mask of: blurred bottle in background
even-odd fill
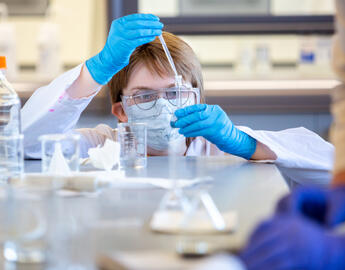
[[[239,49],[238,58],[236,66],[236,70],[238,74],[246,76],[252,74],[254,63],[254,55],[252,46],[240,46]]]
[[[37,72],[39,77],[46,80],[54,79],[56,77],[62,72],[62,65],[60,49],[60,38],[59,27],[57,23],[54,23],[55,10],[53,6],[50,6],[47,10],[46,17],[46,21],[41,25],[38,33],[38,37],[37,41],[39,56],[37,66]]]
[[[300,74],[304,75],[308,74],[312,74],[315,70],[316,56],[316,47],[315,38],[310,36],[303,36],[305,37],[301,37],[300,44],[300,50],[299,57],[298,70]]]
[[[255,67],[256,72],[260,75],[266,75],[270,73],[271,69],[271,64],[270,49],[268,44],[258,44],[256,47]]]
[[[305,36],[301,38],[300,48],[299,67],[298,71],[303,75],[318,74],[318,78],[327,78],[332,76],[332,70],[330,64],[331,60],[332,48],[332,44],[331,37],[323,36]]]
[[[331,37],[323,36],[319,36],[316,40],[316,49],[315,53],[316,61],[316,68],[318,73],[330,76],[334,73],[333,72],[331,67],[332,47],[332,39]]]
[[[6,57],[0,55],[0,183],[6,182],[10,177],[20,178],[23,172],[23,137],[21,134],[20,113],[21,105],[19,97],[7,80],[3,72],[6,68]]]

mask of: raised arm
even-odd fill
[[[94,96],[114,75],[128,64],[131,55],[135,48],[143,44],[153,41],[155,37],[161,34],[163,25],[157,16],[149,14],[134,14],[117,19],[112,23],[106,43],[103,49],[98,54],[86,61],[85,65],[81,65],[63,74],[48,85],[36,90],[32,97],[28,101],[22,109],[22,129],[25,136],[24,144],[27,157],[40,158],[40,145],[38,138],[41,134],[58,133],[64,133],[73,132],[73,129],[79,118],[81,113],[86,107]]]
[[[71,98],[79,98],[88,96],[93,94],[100,85],[106,85],[114,75],[123,68],[128,65],[130,57],[134,50],[139,46],[152,41],[158,36],[161,35],[163,25],[157,16],[150,14],[133,14],[114,20],[111,26],[105,46],[98,54],[86,61],[86,67],[83,68],[80,75],[67,91]]]

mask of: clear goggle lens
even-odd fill
[[[135,105],[143,110],[149,110],[155,106],[156,102],[159,98],[163,98],[169,101],[170,105],[177,106],[179,105],[179,99],[181,99],[181,106],[184,106],[188,104],[194,104],[199,103],[199,89],[195,88],[183,88],[180,90],[177,88],[168,88],[170,89],[150,90],[140,90],[135,94],[131,96],[122,96],[122,101],[125,106],[131,106]],[[181,93],[181,97],[179,97],[179,92]]]

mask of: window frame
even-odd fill
[[[242,15],[238,16],[190,16],[168,17],[161,17],[161,21],[165,24],[165,30],[173,33],[177,35],[270,35],[275,34],[320,35],[330,35],[334,34],[335,28],[335,20],[333,15],[295,15],[291,16],[285,15],[281,16],[269,15]],[[112,20],[129,14],[138,12],[138,0],[108,0],[109,14],[109,26]]]

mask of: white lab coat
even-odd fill
[[[74,130],[74,127],[83,111],[95,95],[86,98],[76,99],[72,99],[66,94],[65,90],[76,80],[80,73],[82,65],[79,66],[61,75],[48,85],[38,89],[27,102],[22,110],[22,128],[24,135],[25,156],[31,158],[40,158],[40,143],[37,138],[42,134],[57,133],[79,133],[81,136],[81,155],[85,157],[89,148],[104,143],[106,138],[115,139],[115,134],[110,126],[101,124],[94,128],[80,129]],[[312,184],[328,184],[330,180],[330,172],[332,169],[334,149],[332,145],[324,140],[316,134],[304,128],[299,128],[289,129],[277,132],[269,131],[255,131],[247,127],[237,127],[264,144],[270,148],[277,156],[275,163],[281,171],[286,180],[290,183]],[[190,146],[187,151],[186,155],[190,156],[207,155],[227,155],[214,145],[199,136]]]

